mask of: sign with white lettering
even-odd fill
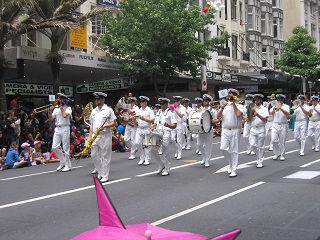
[[[136,82],[136,80],[132,77],[125,77],[123,78],[119,78],[107,80],[96,82],[86,84],[78,85],[76,88],[77,93],[84,93],[98,91],[104,91],[121,89],[125,89],[127,88]]]
[[[53,86],[51,85],[31,84],[19,83],[5,83],[5,94],[8,95],[13,95],[17,93],[23,95],[42,96],[46,96],[53,95]],[[61,86],[59,87],[61,94],[65,89],[64,94],[65,94],[69,97],[73,96],[73,87],[67,86]]]
[[[98,0],[98,4],[112,6],[118,8],[119,6],[119,0]]]

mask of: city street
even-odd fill
[[[316,240],[320,235],[320,154],[312,150],[308,139],[305,156],[301,157],[293,136],[293,131],[288,131],[285,161],[272,161],[272,153],[266,149],[266,158],[263,168],[256,168],[255,156],[246,154],[243,137],[240,141],[238,177],[230,179],[227,173],[227,162],[223,157],[220,150],[220,137],[214,138],[212,156],[209,169],[199,164],[201,157],[195,153],[194,141],[191,150],[183,150],[182,160],[175,160],[172,153],[172,165],[171,174],[165,177],[156,174],[157,166],[153,160],[149,166],[138,166],[139,159],[128,160],[129,153],[113,153],[109,181],[104,186],[125,225],[130,224],[148,222],[168,229],[198,233],[209,237],[213,237],[240,227],[242,232],[237,239],[242,240]],[[97,204],[91,171],[94,167],[90,158],[84,158],[76,165],[77,160],[72,162],[73,168],[71,172],[55,172],[59,163],[55,163],[14,170],[0,171],[0,239],[11,240],[61,240],[68,239],[98,226]]]

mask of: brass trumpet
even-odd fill
[[[226,101],[231,103],[235,103],[239,101],[238,97],[233,95],[234,94],[229,94],[228,96],[227,94]]]
[[[49,110],[52,105],[53,104],[47,104],[49,105],[42,106],[34,109],[35,114],[36,113],[39,113]]]

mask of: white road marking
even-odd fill
[[[30,199],[16,202],[8,204],[0,205],[0,209],[2,209],[15,206],[24,204],[38,201],[46,199],[64,195],[77,192],[82,191],[96,187],[93,185],[90,186],[88,186],[71,190],[66,191],[53,194],[47,195],[40,197]],[[104,183],[102,184],[105,185],[111,184],[114,183],[121,182],[132,179],[130,178],[122,178],[124,179],[120,179]]]
[[[39,172],[37,173],[24,175],[13,177],[1,179],[0,180],[5,181],[15,179],[27,177],[31,176],[40,175],[47,173],[58,172],[55,170],[51,170],[53,171]],[[80,168],[82,167],[86,167],[84,166],[78,166],[76,167],[72,167],[72,169]]]
[[[306,167],[316,163],[320,162],[320,159],[313,161],[306,164],[299,166],[302,167]]]
[[[247,166],[253,164],[257,163],[256,162],[256,159],[255,161],[248,162],[243,164],[238,165],[238,169],[246,168],[250,167],[254,167],[252,166]],[[223,172],[227,172],[229,169],[229,165],[226,166],[220,169],[213,173],[214,174]],[[291,150],[293,151],[289,151],[284,154],[288,154],[299,151],[300,150]],[[274,157],[272,156],[265,158],[264,161],[270,159],[271,159]]]
[[[320,171],[298,171],[294,173],[284,177],[282,178],[293,179],[312,179],[320,175]]]
[[[249,186],[239,189],[235,191],[222,196],[204,203],[188,209],[181,212],[177,213],[165,218],[152,223],[154,225],[159,225],[166,222],[174,219],[200,209],[208,206],[218,202],[226,199],[233,196],[246,191],[253,188],[261,185],[265,183],[266,182],[259,182]]]

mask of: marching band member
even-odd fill
[[[161,104],[161,109],[157,113],[155,117],[154,124],[152,124],[150,128],[153,132],[155,129],[163,132],[162,141],[162,148],[163,154],[161,155],[158,154],[158,146],[151,146],[151,154],[157,163],[159,167],[157,173],[163,175],[161,176],[166,176],[170,174],[170,157],[169,152],[171,136],[171,131],[176,128],[177,122],[176,118],[173,113],[168,107],[170,100],[166,98],[160,98],[158,99],[160,106]]]
[[[135,144],[137,148],[138,152],[140,156],[140,160],[137,165],[148,165],[150,164],[151,152],[150,154],[151,149],[148,147],[143,148],[142,144],[145,131],[150,129],[151,123],[155,122],[154,121],[155,115],[153,110],[149,107],[147,105],[150,99],[148,97],[144,96],[140,96],[139,98],[141,107],[140,108],[137,112],[137,114],[139,117],[138,121],[138,125],[135,138]]]
[[[273,154],[274,152],[273,160],[277,160],[279,156],[280,157],[280,161],[284,161],[285,159],[285,145],[287,133],[288,123],[287,124],[287,119],[290,113],[290,108],[288,105],[284,104],[286,96],[282,94],[276,94],[277,102],[276,106],[272,107],[272,108],[269,114],[274,116],[274,119],[271,132],[271,140],[273,147]]]
[[[267,120],[267,122],[265,126],[266,131],[265,140],[265,144],[269,143],[269,151],[273,151],[273,148],[271,140],[271,130],[273,123],[274,116],[272,115],[270,115],[270,111],[272,107],[272,101],[274,100],[270,100],[268,104],[268,108],[269,116]],[[267,96],[268,100],[271,99],[271,96]]]
[[[198,111],[202,109],[203,108],[202,104],[203,106],[203,99],[199,97],[196,97],[195,99],[196,105],[196,109],[194,110]],[[192,138],[195,140],[196,144],[196,153],[199,155],[201,155],[201,151],[199,151],[199,149],[198,136],[200,135],[196,134],[192,134]]]
[[[52,149],[56,154],[60,160],[60,164],[56,171],[64,172],[71,171],[70,150],[70,116],[72,115],[72,111],[71,107],[63,103],[63,101],[67,99],[67,95],[60,93],[57,94],[59,100],[56,103],[60,105],[50,107],[49,116],[51,120],[55,119],[55,126],[54,134],[52,142]],[[62,152],[61,146],[61,142],[63,150]]]
[[[186,108],[182,105],[181,104],[182,96],[173,96],[175,103],[178,106],[173,109],[174,117],[175,115],[177,121],[177,125],[175,129],[172,131],[171,132],[171,140],[176,151],[175,156],[177,160],[181,159],[182,150],[183,144],[183,121],[184,117],[186,114]]]
[[[202,154],[202,160],[200,161],[201,165],[205,165],[203,166],[208,167],[211,165],[209,163],[211,156],[212,147],[213,139],[214,132],[211,126],[211,130],[207,133],[202,133],[198,135],[198,138],[199,150]],[[217,117],[217,111],[213,108],[210,106],[210,102],[214,100],[213,99],[210,95],[204,93],[203,98],[203,106],[202,110],[204,110],[204,109],[209,111],[211,115],[211,124],[217,123],[218,122]]]
[[[308,132],[308,136],[312,144],[312,148],[315,152],[319,152],[320,132],[320,114],[319,97],[317,96],[313,96],[311,97],[312,103],[312,105],[310,109],[312,114],[312,115],[309,119]]]
[[[116,124],[116,117],[113,110],[105,104],[105,99],[107,96],[107,94],[100,92],[94,92],[93,94],[95,99],[96,107],[92,111],[90,117],[90,123],[91,121],[89,136],[89,141],[100,127],[100,133],[93,143],[91,147],[91,155],[95,168],[92,173],[93,174],[98,173],[98,177],[100,180],[100,182],[107,182],[109,175],[111,158],[112,148],[112,129]]]
[[[229,168],[228,172],[230,177],[236,177],[237,175],[236,171],[238,164],[239,142],[240,138],[242,121],[242,117],[244,110],[242,105],[238,104],[234,101],[227,102],[218,110],[217,118],[222,120],[221,144],[220,148],[224,157],[228,160]],[[239,96],[239,92],[235,89],[230,88],[228,91],[230,96],[231,94],[235,97]]]
[[[252,151],[249,141],[249,137],[250,133],[251,124],[247,117],[247,111],[249,106],[253,101],[254,96],[251,94],[246,94],[245,99],[246,97],[245,103],[245,107],[244,109],[245,111],[243,115],[244,121],[243,136],[247,149],[247,155],[254,154],[254,151]]]
[[[183,105],[186,109],[186,116],[184,118],[183,125],[185,137],[185,144],[184,149],[189,150],[191,149],[191,134],[188,128],[187,124],[187,120],[191,111],[194,110],[189,106],[190,100],[191,99],[185,98],[182,99]]]
[[[128,159],[130,160],[135,159],[135,154],[137,149],[135,143],[135,139],[137,127],[136,120],[134,116],[137,112],[138,112],[139,108],[136,104],[136,97],[130,97],[128,98],[128,102],[130,105],[130,109],[128,110],[122,110],[120,113],[121,120],[125,123],[121,124],[126,126],[124,134],[124,139],[125,143],[131,150],[130,155]]]
[[[262,168],[263,166],[264,157],[265,153],[264,154],[265,140],[265,124],[266,124],[269,113],[268,109],[262,105],[262,101],[264,96],[261,94],[253,94],[255,106],[254,113],[254,119],[251,123],[250,133],[249,140],[251,148],[256,154],[257,156],[257,168]]]
[[[294,137],[296,140],[299,146],[300,150],[300,156],[304,156],[305,154],[304,152],[306,140],[307,130],[308,115],[310,111],[309,105],[305,104],[306,95],[299,95],[298,98],[301,102],[300,103],[294,111],[294,115],[296,116],[296,120],[294,130]]]

